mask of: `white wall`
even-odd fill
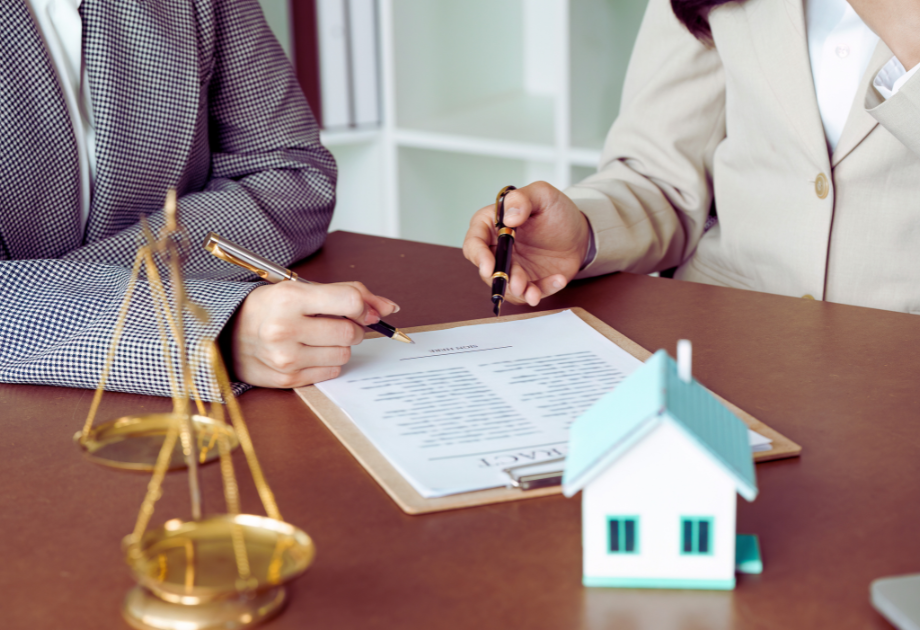
[[[289,59],[293,59],[293,41],[291,29],[290,10],[288,0],[259,0],[268,23],[273,32],[278,39],[282,47],[287,54]]]

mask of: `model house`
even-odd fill
[[[751,501],[758,494],[747,426],[689,375],[689,347],[679,374],[678,365],[663,351],[658,352],[613,391],[602,398],[572,424],[563,485],[564,494],[570,497],[582,490],[583,582],[586,586],[670,588],[734,589],[736,565],[736,493]],[[742,542],[745,554],[756,552],[756,538],[747,536]],[[759,551],[754,564],[759,564]]]

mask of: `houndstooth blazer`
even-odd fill
[[[332,156],[319,144],[318,129],[283,51],[269,30],[256,0],[83,0],[84,49],[96,124],[96,174],[89,218],[84,231],[80,221],[80,183],[77,146],[64,98],[41,34],[23,0],[1,0],[0,5],[0,179],[0,381],[94,388],[99,381],[140,238],[140,217],[145,217],[156,232],[164,222],[162,203],[169,186],[179,190],[179,216],[193,243],[184,266],[190,298],[209,309],[210,323],[202,325],[186,317],[188,347],[193,350],[203,337],[216,337],[255,284],[246,280],[255,277],[210,255],[200,245],[211,230],[284,264],[300,259],[321,247],[334,205],[336,169]],[[170,395],[167,369],[147,284],[138,287],[107,389],[136,393]],[[203,366],[195,378],[212,400],[209,371]]]

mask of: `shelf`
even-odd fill
[[[520,187],[541,179],[561,189],[596,172],[606,134],[618,112],[628,60],[648,0],[377,0],[383,123],[376,128],[324,130],[319,137],[337,159],[339,170],[337,204],[331,228],[454,246],[461,245],[472,213],[493,201],[498,190],[509,183]],[[285,20],[296,0],[258,0],[282,43],[291,34]],[[316,34],[306,27],[294,34],[309,42]]]
[[[456,136],[550,146],[555,143],[553,97],[529,94],[518,91],[497,96],[486,101],[461,109],[449,111],[427,119],[401,122],[399,128]]]
[[[554,104],[562,85],[559,59],[563,58],[558,24],[554,18],[560,15],[565,0],[464,0],[460,2],[432,2],[428,0],[392,0],[393,12],[396,128],[455,136],[551,146],[556,142]]]
[[[320,133],[320,140],[322,144],[328,148],[335,146],[370,143],[379,140],[381,135],[381,131],[379,127],[371,128],[359,128],[343,130],[335,130],[331,131],[323,130]]]
[[[493,202],[498,191],[506,185],[530,182],[532,177],[540,179],[546,171],[552,171],[552,165],[542,163],[483,156],[474,156],[412,148],[399,148],[400,238],[461,247],[472,215],[479,209]]]
[[[406,129],[398,129],[395,133],[395,138],[398,146],[468,154],[526,160],[538,160],[550,162],[554,160],[556,156],[554,148],[550,146],[459,136]]]

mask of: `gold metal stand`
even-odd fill
[[[207,628],[242,628],[259,623],[279,612],[285,600],[285,591],[280,585],[303,572],[313,560],[315,549],[311,539],[296,527],[274,519],[251,515],[221,515],[195,522],[169,521],[160,529],[146,533],[127,560],[139,584],[127,594],[122,613],[132,626],[146,630],[199,630]],[[238,560],[244,556],[248,565],[248,578],[240,578]]]
[[[162,413],[122,417],[113,421],[94,426],[86,436],[82,431],[75,433],[74,440],[90,460],[114,468],[141,471],[152,471],[158,455],[170,426],[181,419],[174,413]],[[235,449],[239,443],[233,428],[206,416],[192,415],[192,422],[197,443],[197,458],[200,465],[217,459],[218,455],[215,445],[220,435],[225,434],[231,442],[231,449]],[[181,443],[177,442],[168,465],[168,470],[176,470],[187,467]]]
[[[216,459],[213,447],[219,432],[228,432],[232,449],[238,445],[233,428],[210,418],[192,376],[196,366],[188,360],[184,338],[183,315],[187,313],[205,324],[209,317],[204,309],[186,298],[181,272],[182,250],[188,248],[188,236],[178,222],[176,193],[170,189],[166,203],[167,225],[156,238],[142,218],[143,232],[146,244],[139,247],[117,319],[111,345],[84,427],[74,438],[76,443],[93,462],[120,469],[151,471],[166,434],[166,429],[171,419],[177,419],[186,426],[170,468],[193,467]],[[113,366],[142,267],[146,273],[173,399],[173,414],[150,414],[123,417],[97,426],[93,425]],[[157,266],[158,259],[170,268],[171,302]],[[189,413],[190,399],[194,400],[198,415]],[[170,345],[170,335],[177,345],[176,357]],[[197,354],[207,353],[207,347],[199,347]],[[197,449],[192,443],[197,440]]]
[[[265,479],[216,342],[208,339],[192,354],[207,358],[213,377],[211,394],[225,401],[206,408],[191,376],[195,371],[186,353],[183,319],[186,314],[206,323],[208,314],[186,297],[181,271],[181,246],[188,241],[177,220],[176,195],[171,190],[166,203],[166,226],[157,240],[144,223],[147,244],[140,248],[116,325],[112,345],[86,423],[74,439],[90,459],[114,468],[153,471],[132,533],[122,541],[127,563],[138,584],[127,594],[122,613],[131,626],[145,630],[229,630],[253,626],[280,612],[287,598],[283,584],[306,571],[315,556],[315,547],[307,533],[283,521],[272,492]],[[145,263],[173,397],[172,413],[130,415],[94,427],[94,421],[124,326],[141,264]],[[167,471],[181,467],[187,468],[191,503],[191,520],[170,519],[159,527],[148,529]],[[219,458],[227,513],[204,516],[197,465]],[[242,450],[267,516],[240,514],[240,496],[230,452],[238,445]],[[160,255],[170,267],[169,296],[157,270],[155,255]],[[192,398],[198,413],[192,412]]]

